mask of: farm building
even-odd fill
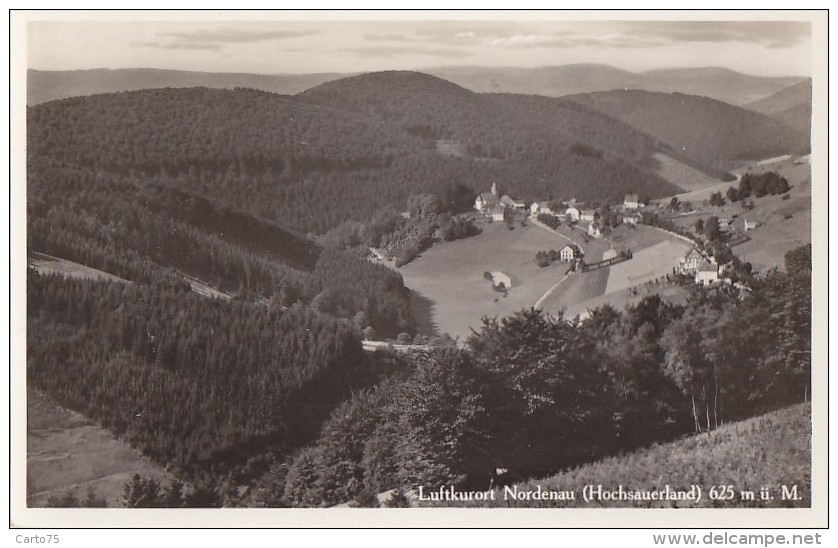
[[[501,204],[501,201],[498,195],[498,188],[496,183],[493,183],[490,192],[484,192],[477,196],[474,205],[474,209],[483,213],[487,213],[488,208]]]
[[[499,271],[491,272],[493,287],[500,287],[502,286],[507,289],[512,287],[512,278],[507,274],[503,272]]]
[[[481,212],[486,213],[487,209],[494,206],[500,205],[500,201],[499,198],[490,192],[484,192],[479,195],[475,200],[474,209]]]
[[[750,221],[746,220],[744,220],[744,231],[748,231],[756,229],[757,225],[757,221]]]
[[[637,194],[627,194],[624,199],[624,203],[623,206],[625,210],[638,209],[640,206],[639,200]]]
[[[639,224],[642,220],[642,214],[638,212],[631,214],[623,215],[622,222],[626,224],[635,225]]]
[[[580,211],[578,220],[585,222],[594,222],[596,214],[596,209],[586,209]]]
[[[619,256],[617,250],[612,247],[607,250],[603,252],[602,260],[604,261],[612,259],[613,259]]]
[[[588,235],[597,238],[601,238],[603,234],[601,226],[597,222],[592,222],[588,227],[588,232],[587,230]]]
[[[719,266],[715,263],[705,259],[697,268],[695,274],[695,283],[705,285],[711,285],[719,280]]]
[[[677,272],[684,275],[690,275],[694,274],[705,259],[701,252],[694,248],[683,257],[680,257],[678,261]]]
[[[509,195],[504,195],[500,200],[502,206],[514,209],[526,210],[526,203],[522,200],[510,197]]]
[[[533,202],[530,207],[531,214],[537,214],[541,213],[550,214],[555,214],[550,201],[541,201],[539,202]]]
[[[559,253],[561,261],[566,262],[570,262],[582,255],[577,246],[569,244],[561,249]]]
[[[498,204],[488,207],[484,212],[487,218],[497,222],[503,222],[506,218],[508,209]]]
[[[576,208],[571,206],[566,209],[565,214],[570,220],[575,221],[579,221],[580,217],[580,213],[579,209]]]

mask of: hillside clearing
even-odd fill
[[[125,283],[129,283],[127,280],[109,273],[74,262],[37,252],[31,252],[27,262],[29,266],[35,268],[39,273],[49,275],[51,274],[60,275],[67,278],[112,281]]]
[[[43,507],[51,495],[60,496],[70,491],[79,499],[84,499],[89,488],[93,489],[97,497],[104,498],[110,507],[119,507],[124,486],[135,473],[145,476],[167,481],[170,477],[163,469],[126,444],[114,438],[110,433],[93,424],[80,414],[62,407],[37,390],[29,389],[27,395],[27,506],[32,507]]]
[[[811,242],[811,219],[812,197],[811,166],[806,162],[797,164],[793,158],[782,157],[751,164],[742,168],[742,172],[749,170],[753,173],[776,172],[787,179],[791,187],[784,200],[782,195],[767,195],[760,198],[751,197],[745,201],[753,205],[753,209],[744,209],[742,201],[732,202],[728,200],[721,206],[711,206],[706,202],[710,191],[719,191],[724,196],[728,188],[737,186],[737,182],[727,183],[718,188],[703,191],[702,198],[691,201],[695,211],[691,216],[673,216],[672,221],[678,226],[692,231],[697,219],[706,219],[710,216],[729,219],[736,229],[741,231],[745,219],[756,222],[757,228],[746,233],[750,241],[732,247],[732,251],[740,260],[751,263],[755,270],[763,272],[771,268],[784,269],[784,253]]]
[[[605,293],[608,294],[644,284],[672,272],[677,262],[678,257],[685,255],[691,247],[684,242],[672,238],[636,252],[631,260],[612,266]]]
[[[720,181],[668,156],[661,153],[657,153],[653,156],[660,162],[660,166],[659,172],[663,178],[687,192],[695,191],[718,185]]]
[[[726,425],[708,434],[700,434],[667,444],[656,444],[623,456],[615,456],[546,478],[517,485],[519,491],[574,491],[577,495],[574,500],[504,500],[503,490],[496,490],[495,500],[468,504],[473,506],[516,507],[653,507],[660,508],[683,507],[786,507],[805,508],[811,506],[811,409],[809,404],[800,404],[754,418]],[[601,486],[607,490],[641,490],[686,489],[695,484],[700,487],[703,495],[697,504],[686,501],[661,501],[655,502],[594,500],[586,503],[580,493],[585,485]],[[713,486],[732,486],[733,500],[710,500],[709,491]],[[798,499],[782,500],[782,486],[797,487]],[[760,500],[759,489],[768,486],[772,500]],[[755,500],[751,500],[741,492],[754,492]]]

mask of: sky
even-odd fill
[[[582,15],[586,20],[557,20],[556,12],[511,12],[509,20],[498,20],[498,12],[486,14],[491,21],[469,12],[468,20],[432,20],[426,13],[412,14],[413,20],[395,20],[406,16],[402,12],[381,20],[382,13],[367,14],[366,20],[346,20],[346,15],[318,21],[319,13],[303,13],[303,20],[291,20],[287,13],[258,14],[259,21],[241,19],[255,14],[221,13],[223,20],[193,21],[149,21],[154,12],[145,12],[117,20],[81,21],[29,21],[28,26],[28,67],[45,71],[99,68],[158,68],[216,72],[281,73],[362,72],[393,69],[406,70],[448,66],[538,67],[582,63],[602,63],[633,72],[670,68],[718,66],[760,76],[809,76],[811,71],[812,24],[805,21],[637,21],[589,20],[609,16],[606,12]],[[363,13],[349,16],[364,19]]]

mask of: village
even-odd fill
[[[571,241],[557,252],[558,259],[571,265],[569,272],[583,272],[609,266],[633,258],[631,249],[616,249],[613,242],[609,237],[613,229],[621,225],[635,228],[644,221],[644,214],[655,213],[662,208],[661,204],[648,205],[641,202],[637,194],[627,194],[622,204],[611,208],[584,208],[585,204],[574,199],[563,201],[533,201],[528,207],[525,201],[506,195],[499,196],[498,184],[493,183],[491,190],[477,195],[473,208],[481,214],[485,222],[512,222],[526,219],[545,229],[553,231],[563,225],[582,232],[588,238],[600,239],[613,245],[596,262],[586,261],[582,246]],[[673,265],[673,273],[693,278],[694,282],[705,286],[729,280],[723,276],[726,266],[705,251],[699,238],[695,238],[694,246]],[[756,227],[756,222],[743,219],[741,231],[737,231],[733,223],[728,218],[719,218],[718,223],[720,232],[738,237]],[[509,289],[511,281],[504,273],[496,273],[497,281]],[[687,240],[690,236],[673,233],[673,236]]]
[[[808,241],[810,218],[808,203],[811,193],[810,170],[808,157],[782,157],[744,166],[733,174],[739,179],[746,173],[777,172],[790,181],[791,189],[781,194],[734,201],[725,198],[726,191],[739,183],[705,179],[699,182],[687,181],[685,193],[649,201],[634,193],[625,194],[621,203],[594,206],[572,198],[559,200],[523,199],[505,190],[499,181],[475,196],[471,213],[463,214],[480,227],[480,234],[457,241],[440,243],[423,252],[417,260],[398,268],[411,292],[424,336],[446,333],[463,341],[480,323],[482,317],[502,317],[533,307],[550,314],[583,320],[602,304],[620,308],[655,294],[675,304],[686,302],[690,286],[725,287],[738,293],[749,292],[750,275],[782,267],[785,252]]]

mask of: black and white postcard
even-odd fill
[[[825,527],[827,515],[827,15],[826,11],[636,12],[299,12],[11,11],[11,151],[11,526],[56,527]]]

